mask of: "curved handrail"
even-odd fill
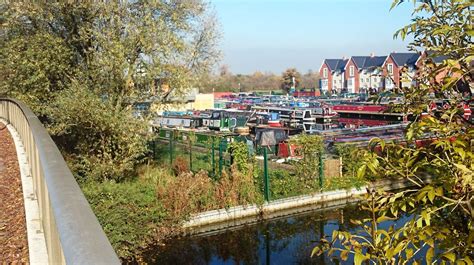
[[[40,217],[44,232],[49,260],[50,264],[64,263],[69,264],[121,264],[90,206],[57,147],[42,124],[33,112],[23,103],[17,100],[0,98],[0,117],[4,118],[18,131],[27,155],[32,174],[35,193],[39,205]]]

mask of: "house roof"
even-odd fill
[[[387,56],[352,56],[351,58],[356,66],[359,70],[366,69],[374,68],[382,66]],[[347,61],[346,64],[344,65],[347,65]]]
[[[362,67],[363,69],[364,64],[366,59],[370,57],[368,56],[353,56],[351,57],[355,64],[357,68],[361,69]]]
[[[420,55],[417,53],[391,53],[390,55],[397,66],[412,65],[414,66]]]
[[[366,59],[362,68],[365,69],[380,67],[382,66],[387,56],[372,56],[374,57],[370,57],[366,58]]]
[[[348,59],[341,59],[339,60],[338,61],[338,62],[334,70],[335,71],[339,70],[340,71],[344,71],[344,68],[348,61]]]
[[[344,69],[344,67],[348,60],[346,59],[325,59],[323,63],[323,65],[326,64],[331,71],[336,71],[338,70],[343,71]]]

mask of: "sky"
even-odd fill
[[[210,0],[220,24],[220,31],[222,35],[220,46],[223,56],[220,64],[229,66],[231,72],[235,74],[248,74],[257,71],[279,74],[289,67],[296,67],[302,74],[309,70],[318,71],[325,58],[337,58],[368,55],[374,53],[379,56],[388,54],[393,51],[406,52],[406,47],[410,40],[392,39],[395,31],[410,22],[413,5],[409,3],[405,3],[390,11],[391,0]]]

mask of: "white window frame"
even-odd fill
[[[354,67],[352,64],[349,69],[349,73],[350,77],[353,77],[354,75]]]
[[[324,78],[328,78],[328,69],[327,68],[323,68],[323,76]]]
[[[391,63],[387,65],[387,70],[390,75],[394,74],[393,73],[393,64]]]

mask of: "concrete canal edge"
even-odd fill
[[[362,195],[367,193],[367,189],[382,189],[388,191],[406,188],[413,185],[411,182],[404,180],[381,180],[358,188],[354,188],[347,190],[338,190],[316,193],[309,195],[305,195],[276,200],[260,205],[235,206],[225,209],[221,209],[204,212],[193,215],[188,221],[184,223],[183,227],[187,232],[192,234],[205,232],[227,228],[255,222],[262,220],[274,218],[289,215],[306,211],[337,206],[341,206],[347,203],[359,201]]]

